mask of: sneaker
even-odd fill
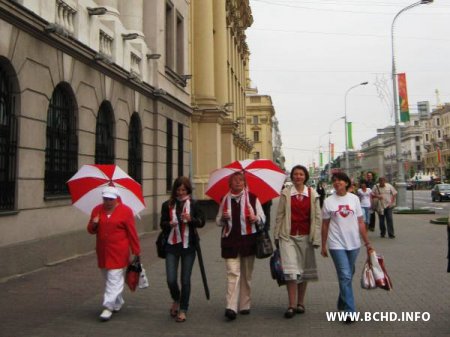
[[[113,312],[108,309],[104,309],[101,314],[100,317],[99,315],[101,321],[107,321],[111,319]]]

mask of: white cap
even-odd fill
[[[113,199],[117,199],[119,197],[119,193],[118,189],[112,186],[106,186],[102,191],[102,197],[107,198]]]

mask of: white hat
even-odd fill
[[[119,193],[118,189],[112,186],[106,186],[102,191],[102,197],[107,198],[113,199],[117,199],[119,197]]]

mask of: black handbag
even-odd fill
[[[261,230],[257,235],[256,242],[257,240],[256,247],[256,258],[261,259],[267,258],[271,256],[273,253],[273,247],[268,231],[264,230]]]
[[[165,258],[166,256],[166,250],[165,250],[167,242],[167,238],[168,238],[165,232],[163,231],[161,231],[158,236],[156,242],[157,254],[159,258]]]

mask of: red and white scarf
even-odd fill
[[[240,217],[241,231],[241,235],[247,235],[252,234],[257,232],[256,228],[255,223],[251,224],[248,219],[249,214],[255,214],[254,210],[250,203],[248,191],[245,188],[239,195],[235,195],[230,192],[223,198],[222,203],[222,212],[228,212],[230,216],[230,219],[226,221],[226,225],[222,232],[222,237],[227,237],[230,235],[232,227],[232,213],[231,200],[233,199],[237,200],[240,204]]]
[[[172,245],[182,242],[183,244],[183,248],[188,248],[189,244],[189,228],[188,223],[182,222],[180,226],[176,212],[176,204],[169,206],[169,214],[170,222],[177,224],[171,230],[168,239],[168,243]],[[190,214],[190,196],[187,196],[184,200],[180,200],[185,202],[184,203],[181,214]]]

